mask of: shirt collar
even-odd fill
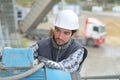
[[[61,49],[65,49],[70,45],[71,41],[71,39],[65,44],[60,46],[56,44],[55,40],[56,39],[52,38],[52,42],[53,46],[54,47],[58,49],[61,48]]]

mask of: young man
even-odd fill
[[[76,33],[79,28],[79,23],[78,16],[71,10],[64,10],[60,12],[56,17],[54,24],[54,31],[53,36],[46,39],[43,39],[39,41],[30,47],[34,50],[35,58],[36,56],[39,60],[40,61],[44,62],[47,67],[52,68],[59,69],[63,71],[71,72],[75,72],[79,70],[80,67],[87,55],[87,50],[80,44],[81,43],[77,41],[72,37],[74,37]],[[41,57],[44,57],[48,59],[49,60],[43,60],[45,59]]]

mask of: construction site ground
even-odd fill
[[[106,27],[106,32],[107,32],[105,44],[101,46],[98,48],[87,47],[88,51],[88,56],[83,66],[81,73],[81,75],[86,76],[94,76],[111,75],[120,75],[120,34],[119,36],[120,32],[120,13],[114,12],[97,13],[97,12],[92,13],[88,13],[88,14],[85,12],[83,12],[83,15],[86,14],[85,17],[86,15],[88,16],[92,16],[96,17],[105,23]]]
[[[98,76],[105,75],[114,75],[119,74],[120,76],[120,13],[103,12],[103,13],[98,12],[97,14],[97,12],[93,13],[89,12],[81,12],[80,16],[79,14],[80,24],[80,31],[79,35],[80,34],[82,33],[82,29],[84,25],[85,21],[85,18],[90,16],[96,17],[102,21],[106,24],[106,29],[107,33],[106,37],[105,44],[101,45],[103,46],[97,47],[89,47],[85,46],[88,50],[88,55],[84,63],[81,71],[81,75],[84,76],[96,76],[100,75]],[[49,12],[48,19],[49,21],[46,23],[42,23],[37,27],[40,28],[45,29],[49,29],[54,26],[53,23],[53,21],[55,17],[55,15],[53,15],[50,13]]]

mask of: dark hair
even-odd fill
[[[76,30],[72,30],[72,35],[76,32],[78,31]]]

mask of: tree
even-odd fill
[[[64,0],[68,3],[76,3],[80,0]]]

